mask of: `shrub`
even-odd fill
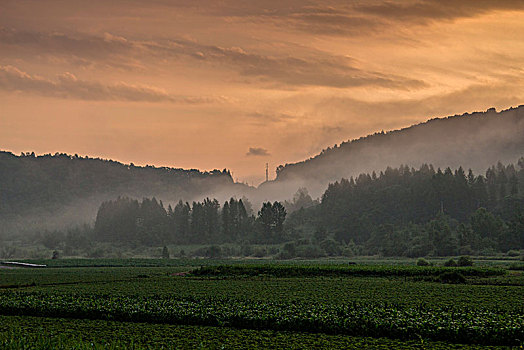
[[[258,247],[254,249],[253,257],[254,256],[259,258],[267,256],[267,251],[265,247]]]
[[[241,248],[241,254],[244,256],[251,256],[253,253],[253,247],[250,245],[242,245]]]
[[[296,247],[294,243],[293,242],[289,242],[284,245],[283,250],[284,254],[289,257],[294,257],[296,254]]]
[[[462,267],[465,266],[472,266],[473,264],[473,260],[468,256],[461,256],[458,260],[457,265]]]
[[[520,255],[520,252],[517,250],[510,250],[507,252],[507,256],[514,257],[516,257]]]
[[[348,247],[343,248],[341,252],[341,255],[345,257],[351,257],[355,256],[355,253],[351,247],[347,246]]]
[[[423,258],[419,258],[417,261],[417,266],[429,266],[430,264],[427,260]]]
[[[331,256],[335,256],[340,255],[341,251],[339,243],[332,239],[327,239],[320,242],[320,247],[325,251],[327,255]]]
[[[454,259],[451,258],[445,262],[444,265],[444,266],[449,267],[456,267],[457,265],[457,264]]]
[[[464,283],[466,282],[466,279],[461,273],[454,271],[450,272],[445,272],[441,274],[440,274],[438,278],[440,282],[445,283],[455,284]]]

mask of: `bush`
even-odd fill
[[[456,267],[457,265],[457,264],[454,259],[451,258],[445,262],[444,265],[444,266],[449,267]]]
[[[419,266],[429,266],[430,264],[427,260],[423,258],[419,258],[417,261],[416,265]]]
[[[254,249],[253,257],[254,256],[259,258],[267,256],[267,251],[265,247],[258,247]]]
[[[457,265],[462,267],[467,266],[472,266],[473,264],[473,260],[468,256],[461,256],[458,260]]]
[[[510,250],[507,252],[507,256],[514,257],[516,257],[520,255],[520,252],[517,250]]]
[[[253,247],[250,245],[242,245],[241,248],[241,254],[244,256],[251,256],[253,253]]]
[[[445,272],[439,275],[438,280],[443,283],[457,284],[466,282],[466,279],[461,273],[454,271],[450,272]]]
[[[347,257],[354,257],[356,255],[352,248],[348,246],[346,246],[346,247],[342,249],[341,254],[342,256]]]
[[[459,248],[459,254],[469,255],[473,255],[475,253],[471,246],[470,245],[466,245]]]
[[[324,250],[327,255],[332,256],[336,256],[340,255],[341,251],[339,243],[332,239],[327,239],[320,242],[320,247]]]
[[[296,254],[296,247],[294,243],[293,242],[289,242],[285,244],[283,248],[283,252],[286,256],[290,257],[294,257]]]

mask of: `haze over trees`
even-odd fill
[[[167,210],[161,201],[146,198],[141,201],[130,199],[126,197],[120,197],[115,200],[106,201],[99,207],[94,227],[93,236],[94,240],[104,242],[132,242],[145,245],[178,244],[211,244],[245,242],[277,243],[282,241],[285,237],[283,224],[287,213],[283,205],[278,202],[264,202],[256,217],[252,212],[247,210],[243,200],[232,198],[221,206],[217,200],[206,198],[201,202],[185,203],[181,201],[173,208],[169,205]]]
[[[310,160],[279,168],[277,180],[263,184],[257,189],[234,182],[228,170],[206,172],[169,168],[139,167],[106,160],[60,154],[37,156],[32,152],[16,156],[8,152],[0,152],[0,241],[34,237],[50,250],[65,247],[79,249],[94,242],[147,246],[193,244],[283,244],[279,257],[369,254],[416,256],[499,252],[522,248],[524,175],[522,153],[524,149],[524,105],[498,113],[494,111],[432,120],[403,130],[377,134],[330,148]],[[493,159],[491,163],[480,171],[475,169]],[[9,247],[4,254],[12,255]]]
[[[299,189],[292,202],[263,202],[258,213],[252,213],[248,200],[232,198],[221,205],[218,200],[208,198],[190,203],[180,201],[173,207],[154,198],[139,200],[122,197],[101,203],[93,229],[88,228],[81,233],[49,233],[43,237],[43,242],[51,249],[72,245],[78,249],[79,243],[100,242],[138,246],[193,245],[212,245],[203,254],[212,257],[221,256],[219,244],[235,244],[239,246],[257,244],[280,246],[271,253],[262,251],[261,256],[270,255],[278,258],[369,255],[414,257],[504,253],[514,250],[524,249],[524,157],[516,165],[499,163],[489,168],[482,176],[468,170],[447,168],[443,170],[426,164],[417,169],[407,167],[387,168],[379,173],[364,174],[330,184],[319,202],[312,200],[305,189]],[[228,253],[233,255],[254,254],[238,248]],[[294,210],[289,216],[286,205]],[[82,237],[79,242],[73,242],[74,237]]]
[[[301,162],[279,166],[276,170],[277,176],[275,180],[264,184],[259,188],[278,199],[283,200],[291,196],[289,188],[307,187],[314,197],[321,195],[329,183],[345,178],[355,177],[362,173],[370,173],[389,167],[397,167],[402,164],[417,168],[424,164],[431,164],[435,167],[472,169],[476,172],[482,172],[496,162],[509,163],[521,157],[524,149],[524,105],[497,113],[494,108],[485,111],[434,119],[399,130],[386,132],[382,131],[359,139],[347,141],[324,150],[319,154]]]
[[[37,156],[33,153],[27,153],[17,156],[9,152],[0,152],[0,219],[3,223],[0,234],[7,234],[24,232],[32,232],[36,230],[62,228],[72,225],[92,222],[102,201],[122,196],[140,198],[145,197],[170,198],[193,200],[207,195],[216,196],[230,196],[236,193],[247,193],[251,190],[248,186],[234,182],[229,171],[225,169],[203,172],[193,169],[189,170],[170,168],[145,167],[123,164],[115,161],[59,154]]]

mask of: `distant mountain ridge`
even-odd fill
[[[187,170],[174,168],[146,166],[136,166],[105,159],[73,156],[60,153],[37,156],[33,153],[24,153],[19,156],[0,150],[0,219],[4,224],[0,231],[15,231],[22,227],[45,227],[52,228],[66,225],[92,221],[101,202],[121,196],[128,196],[136,198],[150,197],[154,196],[161,200],[174,202],[180,199],[190,201],[208,196],[228,198],[236,193],[249,192],[250,188],[243,184],[235,184],[230,173],[227,169],[204,172],[193,169]],[[18,221],[23,221],[23,225],[18,225]]]
[[[499,161],[509,163],[515,161],[524,155],[524,105],[498,112],[493,107],[486,111],[452,116],[445,118],[436,118],[399,130],[378,133],[336,145],[307,160],[277,167],[277,178],[258,187],[269,193],[288,195],[299,187],[306,187],[316,196],[321,194],[329,183],[363,173],[379,172],[388,167],[396,167],[403,165],[418,167],[423,164],[432,164],[436,167],[449,167],[456,168],[460,166],[478,171],[483,171]]]

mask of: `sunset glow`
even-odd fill
[[[501,109],[521,104],[524,96],[524,2],[520,1],[303,1],[81,1],[23,1],[5,0],[0,2],[0,149],[17,153],[34,151],[38,154],[60,152],[113,159],[127,163],[207,170],[229,168],[236,180],[256,185],[265,179],[265,163],[273,169],[279,165],[306,159],[329,146],[378,131],[403,127],[435,117],[496,108]]]

